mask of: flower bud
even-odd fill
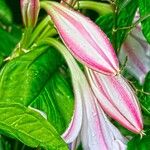
[[[113,48],[108,38],[102,30],[93,22],[88,18],[79,13],[60,4],[55,2],[44,2],[42,3],[41,3],[43,8],[45,8],[48,13],[51,17],[58,32],[61,38],[68,49],[76,59],[77,59],[82,63],[86,65],[90,68],[107,75],[117,74],[119,71],[119,63],[117,57]]]
[[[39,0],[20,0],[21,10],[23,21],[24,25],[27,27],[34,27],[37,21],[40,8],[40,4]]]

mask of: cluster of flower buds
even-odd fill
[[[103,93],[97,96],[102,107],[105,111],[110,116],[118,121],[125,127],[134,132],[139,133],[141,132],[143,127],[142,125],[142,121],[141,117],[140,108],[137,101],[137,97],[129,85],[119,73],[119,62],[114,50],[109,40],[103,31],[94,23],[90,19],[75,11],[66,7],[65,7],[58,3],[54,2],[47,2],[44,6],[48,13],[51,17],[62,40],[68,49],[74,57],[85,65],[92,70],[91,79],[91,84],[94,84],[97,89],[95,93]],[[95,91],[95,88],[92,89]],[[116,114],[113,110],[115,110]]]

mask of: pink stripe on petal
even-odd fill
[[[127,148],[126,143],[127,143],[127,139],[124,137],[122,135],[119,131],[109,120],[106,116],[102,109],[100,108],[102,107],[98,107],[98,104],[96,100],[96,104],[99,115],[99,119],[101,120],[101,126],[104,136],[105,136],[105,140],[107,144],[108,148],[108,150],[125,150]]]
[[[91,68],[95,70],[103,73],[108,75],[112,74],[116,74],[119,70],[119,63],[113,48],[110,42],[106,36],[100,29],[97,25],[96,25],[90,20],[77,12],[72,10],[53,2],[48,2],[51,6],[50,8],[46,8],[52,19],[61,37],[65,44],[73,55],[79,60],[83,63],[87,65]]]
[[[141,114],[139,108],[139,106],[137,102],[137,98],[133,92],[130,87],[127,83],[121,76],[117,76],[109,78],[106,75],[103,79],[103,84],[102,82],[103,87],[105,84],[105,88],[107,88],[107,92],[109,95],[109,96],[113,102],[113,105],[117,107],[121,114],[125,116],[130,123],[134,126],[138,133],[139,132],[140,132],[143,127],[142,125]],[[106,82],[107,79],[107,84]]]
[[[123,105],[127,105],[128,112],[129,111],[131,111],[131,116],[134,117],[135,121],[136,121],[135,125],[134,124],[134,122],[132,122],[134,126],[135,126],[136,126],[136,122],[138,127],[139,124],[139,129],[143,128],[142,127],[142,125],[141,114],[139,110],[139,106],[137,102],[138,101],[136,96],[135,95],[133,91],[130,87],[130,86],[125,80],[122,76],[118,75],[118,76],[111,78],[109,83],[113,83],[112,84],[115,90],[118,94],[118,97],[119,95],[121,100],[122,98]]]
[[[137,132],[137,128],[136,130],[135,128],[126,117],[127,116],[122,115],[122,114],[118,108],[109,94],[106,89],[101,83],[97,76],[95,76],[96,81],[97,83],[95,84],[98,84],[98,89],[93,89],[95,93],[96,92],[97,92],[96,95],[98,97],[100,104],[107,114],[109,115],[116,120],[120,120],[119,121],[122,125],[130,130],[135,131],[133,132]]]
[[[91,85],[96,96],[97,97],[101,107],[103,108],[106,113],[114,119],[116,120],[125,127],[130,130],[134,132],[137,132],[137,128],[136,130],[135,127],[127,120],[126,116],[125,116],[121,114],[119,109],[114,105],[113,104],[111,99],[108,95],[107,97],[107,93],[105,93],[103,89],[97,80],[94,79],[91,79],[89,78]],[[94,80],[98,83],[93,83]],[[97,84],[98,84],[98,87],[94,86]],[[105,87],[104,88],[105,90]]]
[[[103,134],[101,126],[101,122],[100,122],[97,110],[95,103],[95,98],[91,95],[90,90],[88,93],[90,94],[86,95],[85,95],[83,103],[83,108],[84,118],[82,126],[81,134],[81,138],[82,144],[85,150],[86,149],[93,150],[97,150],[101,149],[106,150],[108,149],[107,144],[105,140],[105,138]],[[85,88],[86,91],[90,89],[86,88]]]

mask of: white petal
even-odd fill
[[[131,34],[129,34],[126,40],[123,44],[120,52],[119,57],[121,63],[124,63],[126,56],[128,57],[126,67],[129,72],[139,80],[141,84],[143,83],[146,75],[150,69],[150,58],[147,54],[149,53],[150,49],[150,45],[143,39],[143,35],[142,32],[136,29],[132,31]]]

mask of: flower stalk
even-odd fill
[[[112,7],[110,4],[103,3],[101,2],[87,1],[81,1],[77,2],[75,6],[73,7],[78,10],[79,8],[79,10],[82,9],[86,9],[93,10],[99,14],[100,15],[105,15],[113,12]]]

